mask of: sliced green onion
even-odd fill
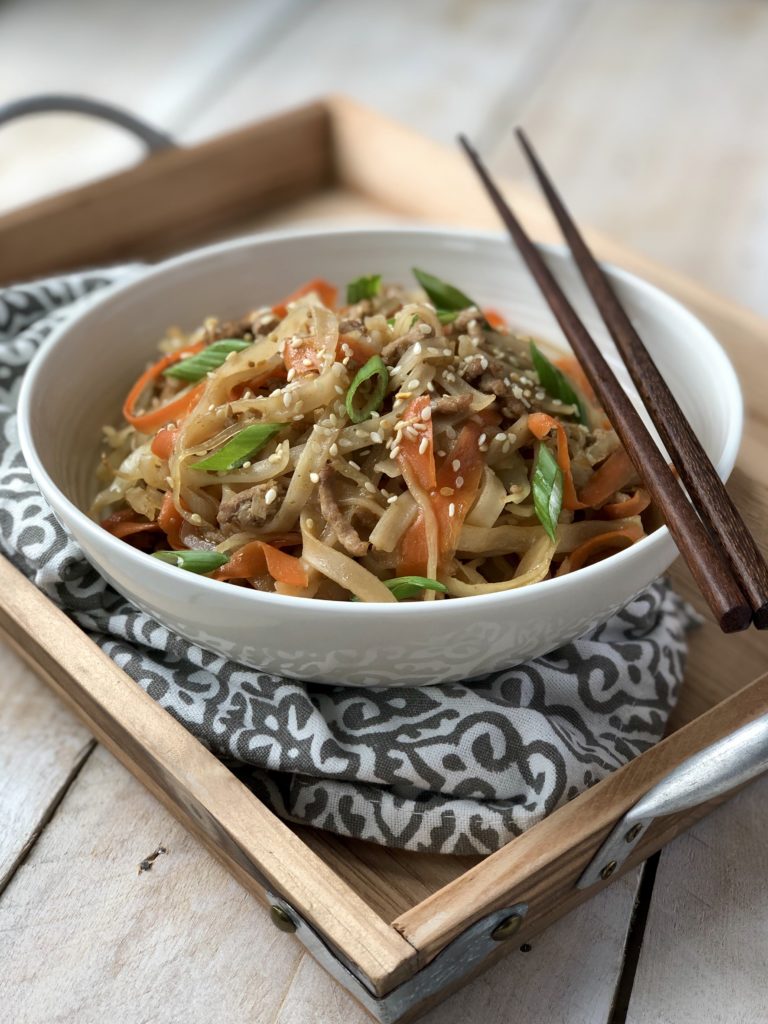
[[[356,423],[369,419],[373,411],[378,411],[382,405],[386,394],[389,381],[389,375],[386,365],[378,354],[369,359],[356,375],[347,393],[345,401],[347,412],[352,422]],[[354,402],[357,392],[363,384],[373,378],[374,382],[365,402],[360,408],[356,408]]]
[[[588,413],[584,401],[574,389],[567,378],[540,350],[532,340],[530,346],[530,355],[541,385],[549,395],[561,401],[566,405],[577,407],[579,421],[584,424],[588,424]]]
[[[458,317],[458,311],[438,309],[436,311],[440,324],[447,324],[452,322]]]
[[[437,580],[419,576],[406,576],[384,581],[385,586],[391,591],[398,601],[407,599],[417,596],[422,590],[430,590],[438,592],[447,592],[446,586]]]
[[[200,380],[223,364],[230,353],[241,351],[251,346],[253,342],[240,339],[221,339],[208,346],[199,352],[168,367],[163,373],[163,375],[192,382]]]
[[[539,443],[531,484],[535,512],[545,531],[552,541],[556,541],[556,530],[562,506],[563,494],[563,477],[554,455],[545,444]]]
[[[446,586],[437,580],[419,576],[407,576],[383,581],[385,586],[390,590],[398,601],[406,600],[415,597],[422,591],[427,589],[438,592],[447,592]],[[358,597],[352,597],[350,601],[359,601]]]
[[[239,468],[252,459],[271,438],[286,426],[284,423],[256,423],[246,427],[224,444],[220,449],[194,464],[192,468],[208,471],[224,471]]]
[[[451,311],[459,311],[477,305],[472,299],[455,287],[428,273],[418,268],[412,268],[414,276],[427,294],[430,300],[434,304],[435,308],[446,312]]]
[[[439,321],[443,324],[451,323],[456,317],[459,312],[470,307],[480,308],[474,300],[452,285],[418,268],[411,268],[414,275],[435,307]],[[492,329],[490,325],[481,312],[478,317],[484,328]]]
[[[363,276],[349,283],[347,286],[346,296],[347,304],[352,305],[368,298],[372,298],[379,294],[382,280],[380,273],[375,275]]]
[[[229,556],[220,552],[205,550],[180,550],[176,551],[158,551],[153,553],[153,557],[173,566],[198,574],[207,574],[216,570],[229,561]]]

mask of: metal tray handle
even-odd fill
[[[127,130],[139,138],[151,153],[162,151],[177,146],[172,138],[119,107],[83,96],[63,94],[41,94],[16,100],[0,105],[0,126],[22,117],[33,114],[57,112],[79,113],[107,121]]]
[[[768,713],[758,718],[687,759],[647,792],[624,816],[610,834],[576,884],[578,888],[586,888],[615,874],[632,853],[638,841],[655,818],[685,811],[724,795],[768,770]]]

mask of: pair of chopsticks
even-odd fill
[[[517,130],[518,138],[571,251],[572,256],[613,339],[649,415],[695,505],[691,504],[630,400],[544,260],[499,191],[476,151],[464,136],[458,137],[576,356],[651,497],[664,516],[666,523],[698,586],[724,633],[746,629],[753,621],[758,630],[768,628],[768,568],[756,544],[694,432],[622,306],[607,277],[595,259],[522,130]]]

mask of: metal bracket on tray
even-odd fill
[[[528,910],[528,904],[521,903],[495,911],[473,924],[456,938],[431,961],[412,977],[384,996],[376,996],[371,990],[369,982],[349,962],[343,962],[327,947],[322,938],[285,900],[267,890],[266,895],[273,908],[279,911],[281,920],[289,919],[293,926],[286,929],[292,931],[316,960],[374,1016],[383,1024],[394,1024],[416,1005],[468,974],[495,950],[499,949],[499,942],[515,935]]]
[[[612,831],[577,882],[577,888],[586,888],[611,877],[623,866],[655,818],[689,810],[707,801],[724,795],[768,770],[768,713],[756,719],[689,758],[672,771],[628,811]]]
[[[171,148],[175,148],[176,144],[170,136],[152,127],[130,113],[116,106],[86,97],[63,94],[42,94],[23,98],[0,105],[0,126],[16,119],[32,114],[63,112],[83,114],[105,120],[129,131],[142,141],[151,153]]]

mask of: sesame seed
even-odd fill
[[[245,461],[242,465],[242,469],[247,469],[251,468],[253,462],[249,461]]]
[[[201,525],[203,521],[201,516],[197,513],[193,513],[190,517],[190,521],[195,525]]]
[[[288,371],[286,378],[289,383],[294,379],[296,375],[296,371],[295,367],[291,367]]]
[[[452,462],[452,468],[456,473],[461,467],[461,463],[459,459],[454,459]]]
[[[448,512],[448,516],[451,517],[451,518],[455,516],[455,505],[452,501],[449,505]]]
[[[281,461],[281,456],[279,453],[275,452],[268,457],[268,461],[272,464],[275,464]]]
[[[348,460],[348,465],[354,469],[358,471],[360,471],[360,467],[358,463],[352,460]]]
[[[313,484],[317,484],[320,480],[320,475],[316,472],[310,472],[309,476],[310,480]]]
[[[393,459],[397,458],[400,452],[400,445],[396,445],[392,447],[391,451],[391,455]]]
[[[495,436],[494,440],[499,441],[497,442],[502,442],[506,440],[506,434],[503,432],[498,432]]]
[[[429,421],[432,416],[432,411],[430,406],[426,406],[421,412],[420,416],[423,421]]]
[[[370,493],[376,493],[377,489],[370,481],[366,481],[364,485],[365,489]]]
[[[277,492],[276,488],[272,487],[267,492],[264,497],[265,504],[270,505],[276,500],[277,496]]]
[[[309,531],[312,531],[314,528],[314,521],[311,517],[306,520],[306,526]]]
[[[338,445],[334,442],[329,449],[329,453],[332,457],[336,457],[338,454]]]
[[[415,354],[421,354],[422,350],[421,342],[417,342],[413,345],[413,349],[412,349]]]
[[[429,440],[425,435],[421,440],[418,451],[420,455],[425,454],[429,445]]]
[[[482,447],[485,443],[487,439],[487,437],[486,433],[482,433],[478,439],[478,447],[482,448]]]
[[[396,394],[395,397],[396,400],[402,400],[409,399],[413,394],[409,391],[401,391]]]
[[[450,487],[441,487],[440,490],[440,494],[445,497],[453,496],[454,492],[454,489]]]
[[[438,450],[437,455],[442,458],[444,458],[446,454],[447,453],[443,450]]]
[[[303,413],[298,413],[292,417],[292,421],[297,422],[303,420]]]
[[[344,389],[340,385],[336,385],[335,388],[335,392],[339,395],[344,395]]]
[[[210,404],[208,408],[208,412],[212,412],[214,411],[216,407],[214,403]]]
[[[292,393],[287,391],[283,393],[282,399],[284,407],[287,408],[293,403],[294,397]]]
[[[517,440],[517,436],[514,432],[510,432],[508,435],[509,441],[514,444]]]
[[[396,495],[391,495],[387,500],[387,504],[392,504],[398,500],[398,496]]]
[[[372,432],[370,436],[373,443],[377,444],[381,444],[383,441],[381,434],[377,432]]]
[[[459,490],[463,486],[464,482],[464,478],[460,475],[456,477],[456,486]]]
[[[511,446],[509,442],[510,441],[505,441],[503,445],[502,446],[502,453],[505,454],[510,450]]]
[[[406,388],[412,390],[412,391],[418,389],[421,385],[421,384],[418,378],[413,378],[406,383]]]

